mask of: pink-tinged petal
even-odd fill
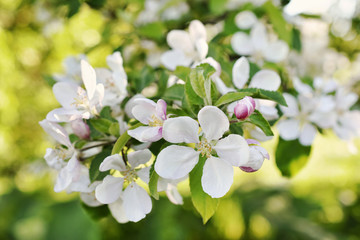
[[[58,108],[49,112],[46,117],[46,120],[53,122],[69,122],[73,121],[77,119],[85,118],[86,116],[81,112],[75,109],[70,109],[70,110],[63,108]]]
[[[207,140],[216,140],[222,137],[225,132],[229,129],[229,121],[227,117],[224,112],[223,112],[218,108],[214,106],[205,106],[199,111],[198,116],[198,120]]]
[[[141,126],[137,128],[132,130],[128,130],[128,134],[132,137],[136,139],[141,142],[155,142],[161,139],[162,137],[162,132],[163,128],[161,127],[155,127]]]
[[[294,119],[288,119],[286,120],[280,120],[277,125],[277,128],[282,139],[283,138],[285,140],[294,140],[298,138],[300,134],[300,123],[298,120]]]
[[[123,184],[124,181],[123,178],[117,177],[115,177],[111,175],[107,175],[103,180],[103,182],[96,187],[95,192],[96,199],[100,202],[104,204],[107,204],[112,203],[119,199],[120,196],[122,192]]]
[[[155,163],[155,170],[161,177],[169,179],[178,179],[183,177],[187,175],[194,167],[198,162],[200,153],[189,147],[172,145],[163,149],[158,155],[157,159]]]
[[[238,32],[234,34],[231,39],[231,45],[234,52],[240,55],[250,55],[254,52],[254,48],[250,38],[248,35],[242,32]]]
[[[254,172],[260,169],[263,163],[264,159],[264,157],[262,153],[255,148],[254,147],[250,147],[250,154],[249,161],[245,164],[240,166],[240,169],[246,172]]]
[[[257,21],[257,17],[256,16],[253,12],[249,11],[243,11],[239,13],[235,16],[235,23],[238,28],[243,29],[248,29],[252,27]]]
[[[243,120],[249,117],[254,111],[256,106],[255,101],[252,97],[245,96],[242,100],[238,101],[234,109],[234,112],[237,119]]]
[[[149,124],[149,121],[152,121],[152,116],[156,116],[156,103],[151,100],[144,98],[140,98],[133,101],[137,104],[132,108],[132,113],[134,117],[142,123],[145,124]]]
[[[299,108],[297,99],[293,96],[287,93],[283,93],[283,97],[284,97],[288,106],[287,107],[281,106],[280,107],[281,111],[283,112],[285,116],[290,117],[296,117],[299,113]]]
[[[208,54],[208,45],[205,39],[200,39],[195,42],[195,47],[198,53],[198,56],[200,60],[205,59],[207,54]]]
[[[106,157],[100,165],[99,170],[104,172],[112,169],[120,171],[126,171],[127,169],[123,159],[121,155],[117,154],[116,154]]]
[[[182,117],[170,118],[165,121],[163,125],[163,132],[162,130],[163,138],[167,141],[173,143],[180,143],[184,142],[189,143],[197,143],[199,142],[199,138],[198,134],[199,130],[199,124],[193,119],[189,117],[186,116]]]
[[[82,79],[84,83],[89,99],[92,99],[95,93],[96,87],[96,73],[89,63],[84,60],[81,60],[81,73]]]
[[[126,215],[125,210],[123,205],[123,201],[122,198],[119,198],[118,200],[114,202],[109,204],[108,206],[110,211],[112,215],[116,220],[117,222],[122,223],[127,223],[129,220]]]
[[[70,140],[66,131],[63,127],[56,123],[51,122],[45,119],[39,122],[39,123],[41,126],[45,131],[47,133],[52,136],[55,140],[61,144],[66,146],[70,148],[71,144]]]
[[[90,135],[90,129],[88,125],[81,119],[77,119],[71,122],[71,127],[75,135],[76,135],[82,139],[89,139]]]
[[[246,141],[248,144],[249,145],[260,145],[260,144],[257,140],[253,139],[246,139]]]
[[[126,215],[129,220],[129,221],[136,222],[140,221],[142,219],[150,212],[152,208],[152,204],[151,199],[147,192],[142,188],[135,183],[133,182],[124,190],[123,197],[123,205],[125,212]]]
[[[308,123],[302,127],[299,138],[299,142],[303,145],[306,146],[310,146],[312,143],[316,135],[317,131],[317,129],[312,124]]]
[[[250,146],[260,152],[264,158],[270,160],[270,156],[266,149],[260,146]]]
[[[233,182],[233,167],[225,161],[219,158],[211,157],[206,160],[203,170],[203,174],[201,179],[202,187],[205,193],[209,194],[213,198],[219,198],[224,196],[229,190]]]
[[[282,61],[285,60],[288,55],[289,51],[289,47],[286,42],[282,41],[283,40],[278,40],[278,41],[270,43],[269,43],[267,47],[264,51],[264,56],[267,61],[277,63]]]
[[[132,113],[132,108],[136,105],[136,101],[134,100],[141,98],[145,98],[144,96],[140,94],[137,94],[135,95],[126,103],[125,108],[125,113],[131,118],[135,118]]]
[[[241,136],[236,134],[231,134],[228,136],[218,141],[216,145],[213,147],[215,150],[217,154],[222,160],[227,162],[229,164],[237,167],[241,165],[242,164],[246,164],[249,159],[249,148],[248,144],[245,139]]]
[[[267,37],[266,28],[264,24],[260,22],[257,22],[252,29],[250,33],[251,41],[255,49],[263,52],[268,46],[268,42]]]
[[[173,49],[181,50],[183,52],[192,52],[194,49],[193,42],[191,41],[189,33],[185,32],[187,31],[179,30],[173,30],[169,32],[167,36],[167,42],[169,46]]]
[[[258,88],[271,91],[276,91],[279,87],[281,83],[281,80],[279,75],[275,71],[269,70],[261,70],[254,75],[249,85],[250,88]]]
[[[192,42],[196,42],[198,39],[202,39],[206,40],[207,36],[206,30],[203,24],[198,20],[192,20],[189,26],[189,34],[192,41]]]
[[[142,164],[146,164],[151,158],[152,155],[149,149],[144,149],[146,150],[141,150],[129,153],[128,156],[128,160],[130,164],[133,169],[137,167]]]
[[[175,70],[177,66],[183,66],[188,67],[193,61],[192,57],[189,57],[184,54],[184,52],[178,49],[173,49],[175,50],[171,50],[164,52],[161,56],[161,63],[168,69],[173,71]]]
[[[248,61],[246,57],[240,57],[235,63],[232,69],[232,74],[233,82],[236,88],[241,89],[242,89],[248,80],[249,78],[250,70],[250,66]]]
[[[156,109],[156,113],[157,117],[158,117],[163,120],[165,120],[167,118],[166,113],[167,105],[165,101],[161,99],[160,98],[157,102]]]
[[[53,85],[53,92],[57,100],[64,108],[69,109],[74,109],[75,107],[75,103],[74,105],[75,100],[78,96],[78,92],[82,90],[83,91],[80,87],[73,83],[65,82],[59,82]]]
[[[147,184],[149,183],[150,177],[150,167],[144,167],[146,168],[142,168],[137,171],[137,175],[141,180]]]

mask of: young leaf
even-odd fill
[[[294,176],[304,167],[308,160],[311,150],[311,146],[304,146],[300,144],[298,140],[286,141],[279,137],[279,139],[276,151],[276,164],[283,176],[290,177]]]
[[[204,105],[204,102],[202,98],[197,95],[193,89],[191,84],[190,81],[186,81],[185,86],[185,94],[190,105],[194,104],[195,105]]]
[[[257,126],[264,132],[266,136],[272,136],[274,135],[272,131],[269,123],[268,122],[262,115],[258,110],[255,110],[253,114],[249,117],[250,122]]]
[[[158,182],[159,178],[159,175],[155,172],[154,167],[155,163],[151,166],[150,170],[150,174],[149,187],[150,195],[157,200],[159,199],[159,195],[157,189]]]
[[[100,132],[105,133],[109,133],[109,129],[111,125],[113,122],[107,119],[103,118],[94,118],[89,120],[91,121],[90,122],[95,129]]]
[[[239,100],[243,99],[246,96],[252,96],[253,93],[249,92],[230,92],[222,96],[216,101],[215,106],[220,106],[229,103]]]
[[[201,179],[203,172],[203,167],[205,163],[206,159],[205,157],[200,157],[198,164],[195,167],[189,174],[190,186],[191,195],[194,206],[198,212],[199,212],[203,219],[204,224],[212,217],[216,210],[220,201],[221,200],[217,198],[213,198],[207,194],[203,191],[201,183]]]
[[[184,93],[184,84],[175,84],[166,90],[164,95],[163,98],[164,100],[171,101],[177,100],[180,101],[183,99]]]
[[[181,80],[186,81],[188,76],[189,76],[191,69],[188,67],[181,66],[177,66],[174,72],[173,73],[174,75],[180,79],[183,79]]]
[[[107,119],[114,122],[117,122],[116,119],[113,118],[111,114],[112,112],[111,108],[110,106],[107,106],[103,107],[103,108],[100,113],[100,117],[103,118]]]
[[[120,129],[119,124],[118,122],[115,122],[111,123],[111,124],[109,128],[109,133],[114,136],[119,137],[120,133]]]
[[[139,34],[139,35],[158,41],[162,39],[165,35],[166,30],[166,26],[161,22],[155,22],[151,23],[138,27],[137,30]]]
[[[251,97],[256,98],[265,99],[274,101],[280,104],[280,105],[287,106],[287,104],[284,98],[280,92],[254,88],[248,88],[239,90],[237,91],[241,92],[248,92],[252,93]]]
[[[110,156],[111,152],[111,150],[107,148],[108,149],[105,149],[94,157],[94,158],[91,162],[89,170],[89,173],[90,181],[93,182],[97,180],[102,180],[105,176],[109,174],[109,171],[103,172],[102,173],[99,169],[100,165],[106,157]]]
[[[197,67],[198,68],[195,68],[191,69],[190,75],[189,77],[192,88],[197,95],[202,98],[205,98],[206,96],[204,84],[205,82],[205,78],[203,74],[203,70],[202,69]]]

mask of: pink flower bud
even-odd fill
[[[237,118],[241,120],[243,120],[250,116],[254,111],[256,106],[256,104],[253,98],[247,96],[238,102],[234,109],[234,112]]]
[[[90,135],[90,129],[88,125],[82,120],[81,119],[77,119],[71,122],[71,127],[75,135],[82,139],[89,139]]]
[[[259,144],[260,143],[255,140],[251,139],[247,139],[248,145],[249,145],[250,155],[249,161],[245,164],[241,166],[240,165],[240,169],[246,172],[254,172],[260,169],[263,163],[264,159],[268,159],[270,158],[268,153],[267,150],[260,146],[258,146]]]

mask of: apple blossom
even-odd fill
[[[263,163],[264,159],[270,159],[269,155],[266,149],[262,147],[261,147],[259,142],[253,139],[248,139],[246,140],[249,145],[249,150],[250,152],[249,161],[245,164],[241,166],[239,168],[245,172],[254,172],[260,169]]]
[[[234,108],[234,112],[237,119],[243,120],[247,118],[254,112],[256,105],[256,104],[253,98],[247,96],[242,99],[243,100],[238,101],[235,107]]]
[[[141,166],[145,164],[151,159],[151,152],[147,149],[138,151],[129,153],[127,156],[128,161],[125,163],[119,154],[114,154],[104,159],[100,166],[100,171],[107,171],[113,169],[119,171],[122,177],[115,177],[111,175],[106,176],[103,180],[103,182],[96,187],[95,192],[96,199],[103,204],[109,204],[109,208],[112,214],[118,222],[123,223],[130,221],[135,222],[139,221],[142,219],[151,211],[152,205],[150,197],[145,190],[136,183],[139,178],[148,184],[149,179],[149,167],[144,168]]]
[[[128,134],[134,138],[142,142],[154,142],[160,140],[162,137],[162,133],[164,121],[167,119],[166,113],[166,109],[167,105],[165,101],[161,99],[156,103],[151,100],[144,98],[139,98],[134,100],[135,105],[132,109],[132,113],[135,118],[147,126],[141,126],[137,128],[132,130],[128,130]]]
[[[196,150],[190,147],[185,146],[171,145],[163,149],[158,155],[155,165],[155,170],[161,177],[169,179],[178,179],[187,175],[195,166],[198,163],[200,155],[207,158],[203,170],[203,174],[201,180],[204,191],[214,198],[218,198],[223,196],[227,193],[231,186],[233,181],[233,166],[238,167],[248,162],[249,156],[249,148],[244,138],[240,135],[232,134],[222,139],[224,133],[229,129],[229,122],[225,114],[219,108],[212,106],[205,106],[199,111],[198,116],[199,123],[189,117],[182,117],[170,118],[164,123],[163,134],[164,139],[172,143],[195,143]],[[199,136],[199,124],[203,133]]]

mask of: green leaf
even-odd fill
[[[158,182],[159,178],[159,176],[155,171],[154,169],[155,161],[151,167],[150,172],[150,173],[149,187],[150,195],[157,200],[159,199],[159,195],[157,189]]]
[[[205,63],[200,65],[195,68],[191,69],[189,77],[191,84],[192,87],[194,91],[197,95],[203,99],[206,105],[211,105],[211,81],[210,77],[215,71],[215,69],[209,64]]]
[[[76,141],[75,145],[74,145],[76,149],[81,149],[87,142],[88,144],[88,141],[80,139],[77,141]]]
[[[99,115],[100,115],[101,118],[104,118],[114,122],[117,122],[117,120],[112,117],[112,111],[110,106],[107,106],[103,107]]]
[[[182,84],[175,84],[166,90],[164,95],[163,98],[165,100],[171,101],[176,100],[181,101],[183,99],[184,95],[184,85]]]
[[[311,150],[311,146],[302,146],[298,140],[286,141],[279,137],[279,139],[276,151],[276,163],[283,176],[290,177],[294,176],[304,167],[308,160]]]
[[[109,133],[114,136],[119,137],[120,133],[120,129],[119,124],[118,122],[115,122],[111,123],[111,124],[109,128]]]
[[[90,181],[93,182],[97,180],[101,180],[110,173],[108,172],[110,171],[101,172],[99,169],[100,165],[106,157],[110,156],[111,154],[111,150],[107,148],[95,156],[91,162],[89,170],[89,173]]]
[[[205,157],[200,157],[198,164],[195,167],[189,174],[190,186],[191,195],[194,206],[198,212],[199,212],[203,219],[204,224],[212,217],[216,210],[219,204],[220,200],[221,199],[215,198],[213,198],[207,194],[203,191],[201,183],[201,179],[203,172],[203,167],[205,163],[206,159]]]
[[[269,123],[262,115],[258,110],[257,111],[256,109],[252,115],[250,115],[249,120],[252,124],[254,124],[260,128],[265,134],[267,136],[272,136],[274,135],[272,131]]]
[[[230,92],[222,96],[215,102],[215,106],[220,106],[229,103],[239,100],[243,99],[246,96],[252,96],[253,93],[249,92]]]
[[[252,93],[251,97],[256,98],[265,99],[274,101],[280,104],[280,105],[287,106],[287,104],[284,98],[280,92],[254,88],[248,88],[244,89],[238,90],[240,92],[248,92]]]
[[[186,81],[185,86],[185,93],[188,101],[190,105],[204,105],[204,102],[202,98],[197,95],[193,89],[191,84],[190,81]]]
[[[166,28],[164,24],[161,22],[153,22],[139,27],[137,28],[137,32],[142,36],[155,40],[159,41],[160,40],[164,37],[166,32]]]
[[[210,5],[209,3],[210,11],[213,13],[219,15],[225,12],[226,8],[227,0],[210,0]]]
[[[181,66],[177,66],[174,72],[172,73],[180,79],[183,79],[181,80],[186,81],[188,76],[189,76],[191,69],[192,68]]]
[[[292,33],[292,48],[297,51],[300,52],[301,52],[302,48],[301,38],[301,34],[299,30],[295,28],[293,28]]]
[[[82,208],[85,210],[85,211],[92,219],[97,220],[98,220],[105,217],[109,215],[110,212],[107,206],[108,205],[103,205],[96,207],[92,207],[85,205],[87,204],[81,203]]]
[[[234,134],[244,135],[243,134],[243,130],[241,126],[244,123],[240,122],[235,122],[237,123],[231,123],[230,126],[230,132]]]
[[[120,153],[123,148],[126,144],[131,138],[130,134],[129,136],[127,132],[127,131],[121,135],[117,140],[115,143],[111,152],[111,155],[118,153]],[[131,129],[131,130],[141,126],[143,125],[142,123],[138,123],[129,129]]]
[[[278,35],[278,37],[286,42],[290,47],[292,43],[292,37],[291,26],[287,23],[282,14],[282,11],[278,8],[273,5],[271,1],[267,1],[263,6],[264,7],[266,12],[270,19],[271,24],[272,24],[275,31]]]
[[[105,133],[109,133],[109,129],[111,125],[113,122],[107,119],[103,118],[94,118],[89,120],[91,121],[90,122],[95,129],[100,132]]]
[[[50,87],[51,87],[57,82],[52,76],[48,75],[44,75],[43,77],[46,82],[47,82]]]
[[[154,75],[154,72],[152,68],[148,66],[146,66],[142,68],[142,69],[139,76],[136,78],[135,79],[134,84],[135,82],[135,87],[137,92],[141,92],[144,88],[150,85],[156,79]]]

